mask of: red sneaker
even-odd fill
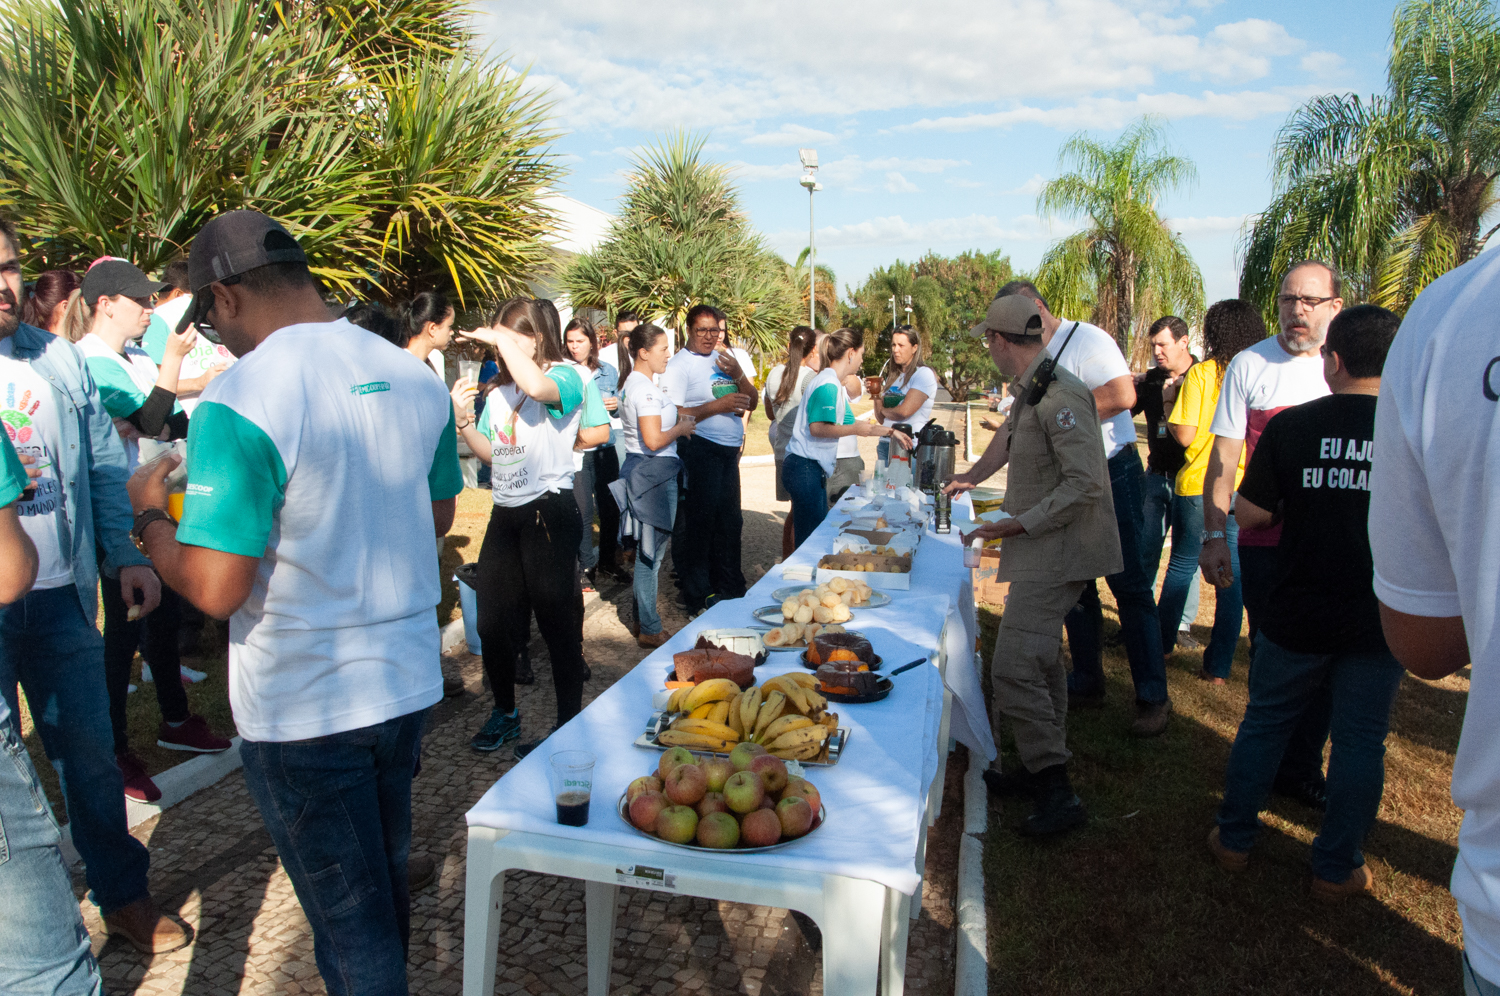
[[[154,802],[162,798],[162,793],[146,772],[144,763],[132,752],[116,754],[116,762],[124,778],[124,794],[128,798],[143,802]]]
[[[232,745],[230,740],[220,737],[213,733],[203,718],[197,715],[191,716],[179,726],[173,728],[164,721],[160,724],[157,744],[161,747],[174,750],[204,753],[218,753],[229,749]]]

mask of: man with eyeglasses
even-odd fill
[[[1211,429],[1215,436],[1204,483],[1204,528],[1200,567],[1208,583],[1225,586],[1233,579],[1225,528],[1230,511],[1234,476],[1243,449],[1247,465],[1268,422],[1281,410],[1329,395],[1320,352],[1331,320],[1342,310],[1341,277],[1330,264],[1309,259],[1293,266],[1283,279],[1277,299],[1280,333],[1237,354],[1225,371],[1221,395]],[[1273,790],[1319,810],[1327,805],[1321,753],[1328,734],[1330,701],[1325,691],[1307,707],[1287,748]],[[1280,524],[1256,529],[1240,528],[1238,546],[1242,591],[1253,645],[1264,617],[1275,577],[1277,548],[1281,530]]]
[[[728,327],[724,313],[715,306],[700,304],[689,310],[685,324],[687,331],[686,345],[669,360],[661,385],[677,406],[679,416],[688,415],[698,420],[694,437],[679,440],[678,453],[687,475],[687,492],[680,506],[683,542],[674,544],[683,599],[690,615],[698,613],[717,600],[741,598],[747,589],[741,566],[742,513],[739,456],[744,437],[742,414],[756,407],[759,394],[739,360],[721,344]]]

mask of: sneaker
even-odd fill
[[[1322,778],[1298,780],[1286,779],[1278,776],[1272,787],[1272,793],[1295,800],[1310,808],[1325,812],[1327,805],[1326,782]]]
[[[132,752],[127,752],[116,754],[116,762],[123,776],[124,782],[124,793],[127,798],[148,803],[158,801],[163,794],[146,772],[144,764],[139,757]]]
[[[218,753],[229,749],[232,745],[231,741],[214,734],[203,717],[196,715],[191,715],[186,721],[175,727],[164,721],[159,726],[157,745],[167,749],[201,753]]]
[[[207,677],[206,673],[185,667],[179,666],[181,683],[185,686],[201,681]],[[142,660],[141,683],[154,683],[154,677],[149,662]]]
[[[545,736],[536,740],[525,743],[519,744],[513,749],[513,756],[515,760],[520,761],[543,744],[547,738],[560,727],[554,725]]]
[[[1221,869],[1227,872],[1236,873],[1243,872],[1248,864],[1248,852],[1233,850],[1222,844],[1220,837],[1220,828],[1215,826],[1208,835],[1207,842],[1208,849]]]
[[[1176,640],[1176,648],[1184,650],[1196,650],[1202,648],[1202,644],[1187,630],[1179,630]]]
[[[596,576],[597,572],[595,568],[589,568],[583,571],[583,575],[580,581],[581,590],[584,594],[597,592],[596,583]]]
[[[180,671],[184,684],[195,684],[204,681],[208,676],[206,672],[191,668],[185,665],[180,665]]]
[[[478,752],[489,753],[499,749],[507,741],[519,739],[521,731],[519,710],[514,710],[508,715],[497,709],[492,709],[489,719],[479,733],[472,738],[471,747]]]
[[[535,677],[529,656],[529,651],[523,649],[518,655],[514,671],[513,683],[519,685],[531,685],[535,683]]]
[[[1159,703],[1137,703],[1135,719],[1132,724],[1130,731],[1133,736],[1143,738],[1159,736],[1166,730],[1169,718],[1173,710],[1172,701],[1169,699]]]
[[[1373,887],[1373,876],[1368,865],[1361,865],[1351,871],[1348,877],[1341,883],[1330,882],[1314,876],[1311,882],[1311,897],[1324,902],[1339,902],[1352,897],[1369,894]]]

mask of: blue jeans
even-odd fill
[[[86,881],[103,916],[148,896],[149,852],[127,829],[123,776],[115,761],[101,634],[84,615],[74,585],[33,591],[17,602],[0,609],[0,687],[12,716],[19,716],[17,682],[23,687],[48,757],[59,775],[74,844],[86,864]]]
[[[633,573],[633,590],[636,618],[641,634],[656,635],[662,631],[663,625],[657,607],[659,574],[667,547],[672,541],[668,540],[657,547],[653,563],[648,566],[639,554],[635,558]],[[678,483],[675,479],[661,486],[666,494],[675,520],[678,498]]]
[[[783,465],[782,479],[785,487],[791,496],[791,507],[795,545],[799,547],[828,515],[827,474],[818,462],[798,454],[788,453]]]
[[[411,787],[414,765],[427,713],[424,709],[371,726],[317,738],[290,742],[241,742],[246,786],[260,811],[312,929],[316,964],[330,996],[404,996],[408,993],[406,963],[409,928],[408,860],[411,835]]]
[[[1202,547],[1203,515],[1203,497],[1199,496],[1174,496],[1172,528],[1173,545],[1159,604],[1164,652],[1170,653],[1175,646],[1178,620],[1186,611],[1184,606],[1190,592],[1196,605],[1198,591],[1199,557]],[[1226,531],[1234,580],[1228,588],[1217,589],[1214,621],[1210,641],[1204,653],[1203,670],[1214,677],[1227,678],[1230,674],[1241,626],[1242,606],[1237,520],[1232,514],[1227,518]]]
[[[1178,529],[1174,524],[1174,503],[1185,499],[1174,494],[1173,477],[1153,473],[1148,469],[1142,478],[1143,496],[1143,520],[1142,539],[1143,567],[1154,583],[1168,531],[1171,530],[1174,554],[1180,538]],[[1176,625],[1185,631],[1196,618],[1199,605],[1199,588],[1194,584],[1188,588],[1188,600],[1180,613],[1181,619],[1178,624],[1169,624],[1164,619],[1163,626]],[[1169,653],[1175,642],[1175,632],[1169,641],[1164,633],[1164,649]]]
[[[1327,810],[1311,851],[1314,875],[1328,882],[1342,882],[1365,861],[1359,848],[1375,819],[1383,792],[1385,743],[1391,710],[1404,670],[1388,651],[1323,654],[1300,653],[1281,648],[1262,633],[1257,639],[1249,680],[1249,704],[1232,747],[1225,778],[1225,791],[1218,817],[1221,843],[1232,850],[1249,851],[1260,827],[1258,815],[1271,789],[1283,755],[1306,708],[1326,684],[1332,695],[1332,747],[1327,777]]]
[[[103,987],[59,846],[60,832],[14,720],[0,706],[0,894],[6,901],[0,903],[0,992],[15,994],[103,996]]]
[[[1168,699],[1159,620],[1154,594],[1154,571],[1149,577],[1144,570],[1140,539],[1143,527],[1142,465],[1135,446],[1127,446],[1108,461],[1114,507],[1124,565],[1122,571],[1105,578],[1117,602],[1123,638],[1138,702],[1156,705]],[[1096,694],[1103,691],[1102,648],[1103,616],[1096,583],[1087,584],[1078,603],[1064,619],[1074,666],[1069,678],[1069,690],[1082,694]]]

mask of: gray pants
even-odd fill
[[[1021,761],[1030,773],[1066,762],[1072,756],[1066,747],[1067,673],[1061,658],[1061,639],[1064,618],[1080,596],[1086,582],[1015,581],[1011,584],[995,647],[991,673],[994,697],[992,727],[997,743],[1007,720],[1013,731]]]

